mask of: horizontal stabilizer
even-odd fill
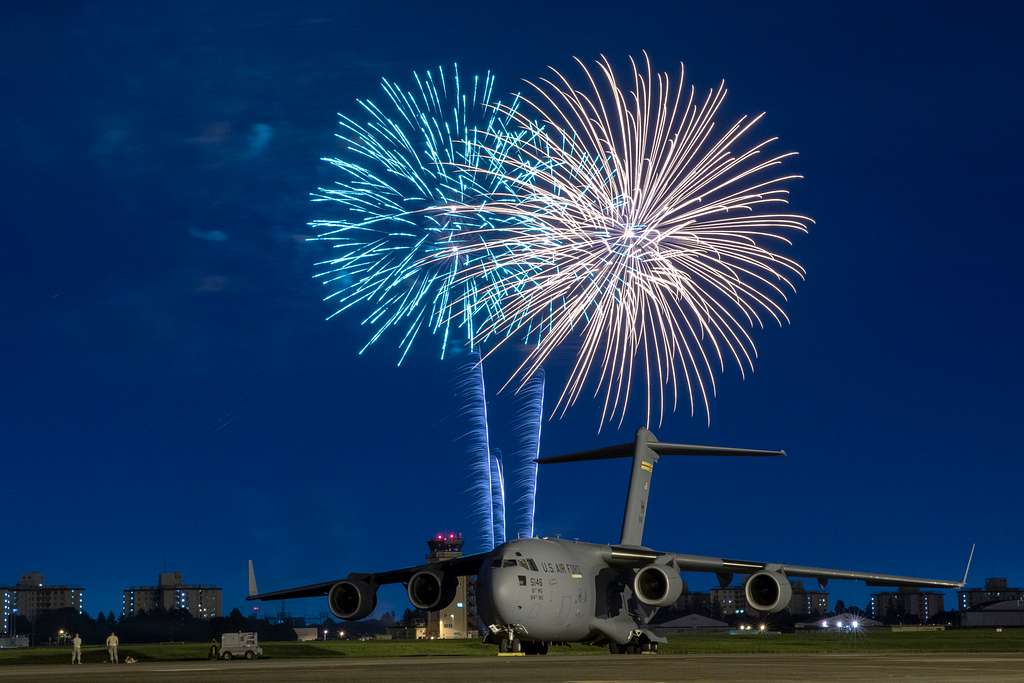
[[[701,445],[649,442],[644,445],[660,456],[699,456],[776,457],[785,457],[785,452],[781,450],[765,450]],[[636,442],[622,444],[593,450],[541,458],[535,461],[539,464],[549,464],[623,458],[632,458],[635,452]]]
[[[785,457],[784,451],[667,443],[659,442],[656,436],[647,429],[642,427],[637,430],[634,442],[564,455],[547,457],[536,460],[537,464],[550,464],[610,459],[629,458],[633,460],[620,542],[624,546],[641,546],[652,472],[660,456],[763,457]]]

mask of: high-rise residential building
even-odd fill
[[[985,580],[984,587],[964,588],[958,591],[958,610],[965,611],[982,604],[1012,600],[1024,600],[1024,588],[1008,587],[1008,580],[1004,577],[992,577]]]
[[[898,620],[908,617],[913,617],[923,623],[929,623],[936,614],[944,611],[944,597],[941,592],[933,591],[922,591],[917,588],[905,588],[892,592],[883,592],[873,593],[870,600],[869,609],[871,618],[878,620]]]
[[[683,613],[695,613],[705,615],[710,613],[712,599],[708,592],[694,592],[686,591],[680,595],[674,606],[676,612]]]
[[[789,613],[794,614],[801,614],[815,616],[826,615],[829,610],[829,595],[827,591],[821,590],[809,590],[805,589],[803,582],[798,580],[792,580],[792,595],[789,606]]]
[[[428,612],[426,627],[426,637],[444,639],[473,637],[477,634],[470,632],[469,607],[469,577],[459,576],[455,597],[451,603],[442,609]],[[461,534],[449,532],[436,535],[427,541],[429,552],[427,557],[429,563],[463,556],[463,540]]]
[[[217,586],[184,583],[180,572],[173,572],[160,572],[157,586],[140,586],[130,587],[123,590],[122,616],[127,617],[156,609],[171,610],[187,610],[194,618],[207,619],[222,616],[222,588]]]
[[[64,609],[75,609],[81,614],[83,610],[84,590],[81,586],[61,585],[46,585],[42,573],[33,571],[23,575],[15,586],[0,587],[0,599],[2,603],[3,625],[0,625],[0,631],[8,635],[13,631],[14,619],[18,616],[22,616],[32,622],[41,611]]]
[[[710,589],[710,599],[712,604],[717,604],[720,614],[724,617],[733,614],[745,614],[749,609],[745,595],[744,586],[737,586],[718,587]]]
[[[13,622],[15,614],[16,602],[16,594],[13,587],[0,587],[0,636],[6,637],[12,634],[14,630],[14,626]]]
[[[788,607],[790,614],[799,614],[822,615],[828,613],[829,595],[826,591],[818,590],[807,590],[801,580],[791,580],[792,594]],[[712,604],[717,603],[720,613],[724,617],[733,614],[745,614],[751,611],[746,598],[744,585],[712,588],[710,592],[710,600]]]

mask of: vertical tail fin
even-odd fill
[[[253,562],[250,558],[248,561],[248,596],[253,596],[258,595],[259,591],[258,590],[254,572],[254,567]]]
[[[961,585],[961,587],[966,586],[967,583],[975,549],[975,544],[972,543],[963,578]]]

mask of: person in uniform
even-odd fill
[[[82,641],[79,634],[76,632],[72,640],[72,664],[81,664],[81,649]]]
[[[108,653],[109,661],[116,664],[119,663],[118,656],[119,637],[114,633],[112,631],[106,640],[106,645]]]

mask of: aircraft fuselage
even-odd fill
[[[556,641],[581,641],[608,640],[625,643],[632,632],[648,620],[655,610],[639,605],[633,597],[630,583],[633,572],[628,568],[611,566],[608,561],[613,550],[612,546],[553,539],[535,539],[513,540],[494,549],[481,569],[477,586],[478,611],[484,625],[492,630],[513,628],[523,640]]]

